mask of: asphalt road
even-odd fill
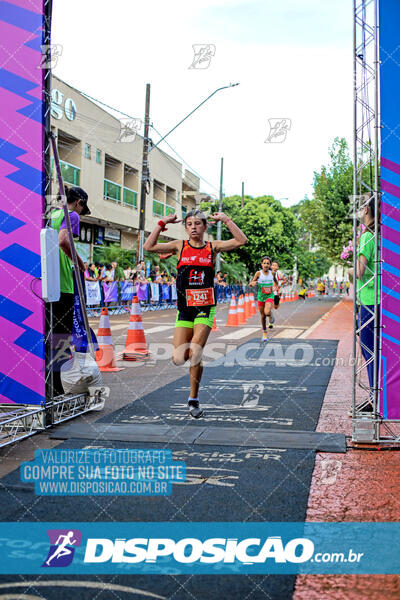
[[[287,447],[285,432],[311,432],[315,430],[324,395],[332,370],[331,366],[315,366],[315,357],[332,359],[336,353],[336,342],[319,340],[305,342],[304,335],[335,303],[337,299],[309,300],[283,304],[276,314],[276,322],[269,344],[260,343],[259,315],[255,316],[239,329],[225,327],[228,307],[219,307],[217,314],[218,331],[211,333],[208,346],[216,345],[204,371],[201,401],[205,407],[205,415],[201,422],[188,418],[185,406],[188,380],[187,367],[175,367],[165,358],[154,359],[160,345],[169,346],[173,332],[174,311],[144,313],[143,318],[147,342],[154,358],[146,363],[129,363],[123,371],[104,375],[104,383],[111,388],[110,399],[104,411],[79,417],[68,426],[63,441],[49,437],[60,435],[61,428],[33,437],[3,451],[0,497],[2,521],[83,521],[102,520],[134,522],[178,521],[304,521],[315,457],[315,449]],[[17,468],[21,460],[32,460],[34,448],[50,448],[56,445],[62,448],[170,448],[175,459],[186,461],[187,479],[184,484],[174,484],[172,496],[146,497],[37,497],[31,484],[21,484]],[[122,573],[111,577],[0,577],[0,594],[27,594],[26,598],[67,599],[73,594],[84,599],[155,597],[169,599],[211,600],[223,597],[280,600],[292,597],[296,576],[255,576],[235,575],[177,576],[131,575]],[[254,436],[277,429],[282,431],[282,447],[257,446],[251,440]],[[284,361],[298,345],[305,344],[314,357],[300,368]],[[129,315],[112,317],[111,324],[115,345],[124,344]],[[190,443],[183,439],[201,424],[208,433],[217,432],[203,442]],[[132,441],[125,433],[133,430],[149,431],[150,440]],[[280,360],[261,361],[267,345]],[[108,439],[104,426],[121,432],[119,439]],[[164,427],[162,436],[157,443],[150,436]],[[74,429],[79,424],[84,435],[74,437]]]

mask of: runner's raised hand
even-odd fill
[[[178,223],[182,221],[182,219],[178,219],[178,217],[176,214],[172,214],[162,218],[162,221],[165,223]]]
[[[216,212],[208,219],[210,223],[215,223],[219,221],[223,222],[224,223],[229,220],[229,218],[225,213],[221,212]]]

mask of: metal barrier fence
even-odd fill
[[[155,283],[134,284],[128,281],[106,283],[86,281],[86,292],[87,310],[88,316],[92,317],[99,316],[102,307],[106,306],[110,314],[123,314],[130,311],[130,305],[134,295],[138,297],[143,312],[176,308],[176,286],[167,284]],[[222,304],[230,301],[232,294],[237,301],[239,295],[250,291],[254,292],[254,288],[243,285],[236,284],[227,286],[217,285],[214,286],[217,303]]]

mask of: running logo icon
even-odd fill
[[[194,44],[192,46],[194,54],[193,60],[188,69],[207,69],[210,65],[212,59],[215,54],[216,50],[216,46],[213,44]]]
[[[75,550],[74,546],[77,547],[81,546],[82,534],[80,530],[67,530],[56,529],[52,530],[46,530],[49,537],[50,547],[48,554],[42,567],[67,567],[72,563],[74,556]]]
[[[291,129],[291,119],[285,118],[272,118],[268,119],[270,130],[267,138],[264,143],[281,143],[285,141],[287,136],[288,131]]]

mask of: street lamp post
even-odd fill
[[[219,203],[218,208],[219,212],[222,212],[223,202],[223,157],[221,158],[220,179],[220,184]],[[221,232],[222,226],[221,221],[217,221],[217,240],[221,240]],[[220,269],[221,261],[220,253],[218,253],[216,259],[216,271],[217,273]]]
[[[155,144],[150,147],[150,140],[148,136],[148,129],[145,128],[143,143],[143,163],[145,166],[145,171],[142,171],[142,190],[140,208],[140,219],[138,237],[138,263],[143,259],[143,253],[145,225],[145,214],[146,196],[148,192],[148,183],[150,180],[150,175],[148,163],[148,156],[153,149],[159,146],[160,143],[176,129],[197,110],[219,91],[239,85],[239,83],[231,83],[231,84],[218,88],[206,98],[170,130]],[[146,110],[145,123],[149,124],[149,83],[146,92]]]
[[[189,113],[170,130],[154,145],[152,147],[150,151],[157,147],[168,136],[176,129],[187,119],[204,104],[213,96],[218,92],[224,89],[234,87],[239,85],[239,83],[231,83],[231,84],[218,88],[205,99]]]

